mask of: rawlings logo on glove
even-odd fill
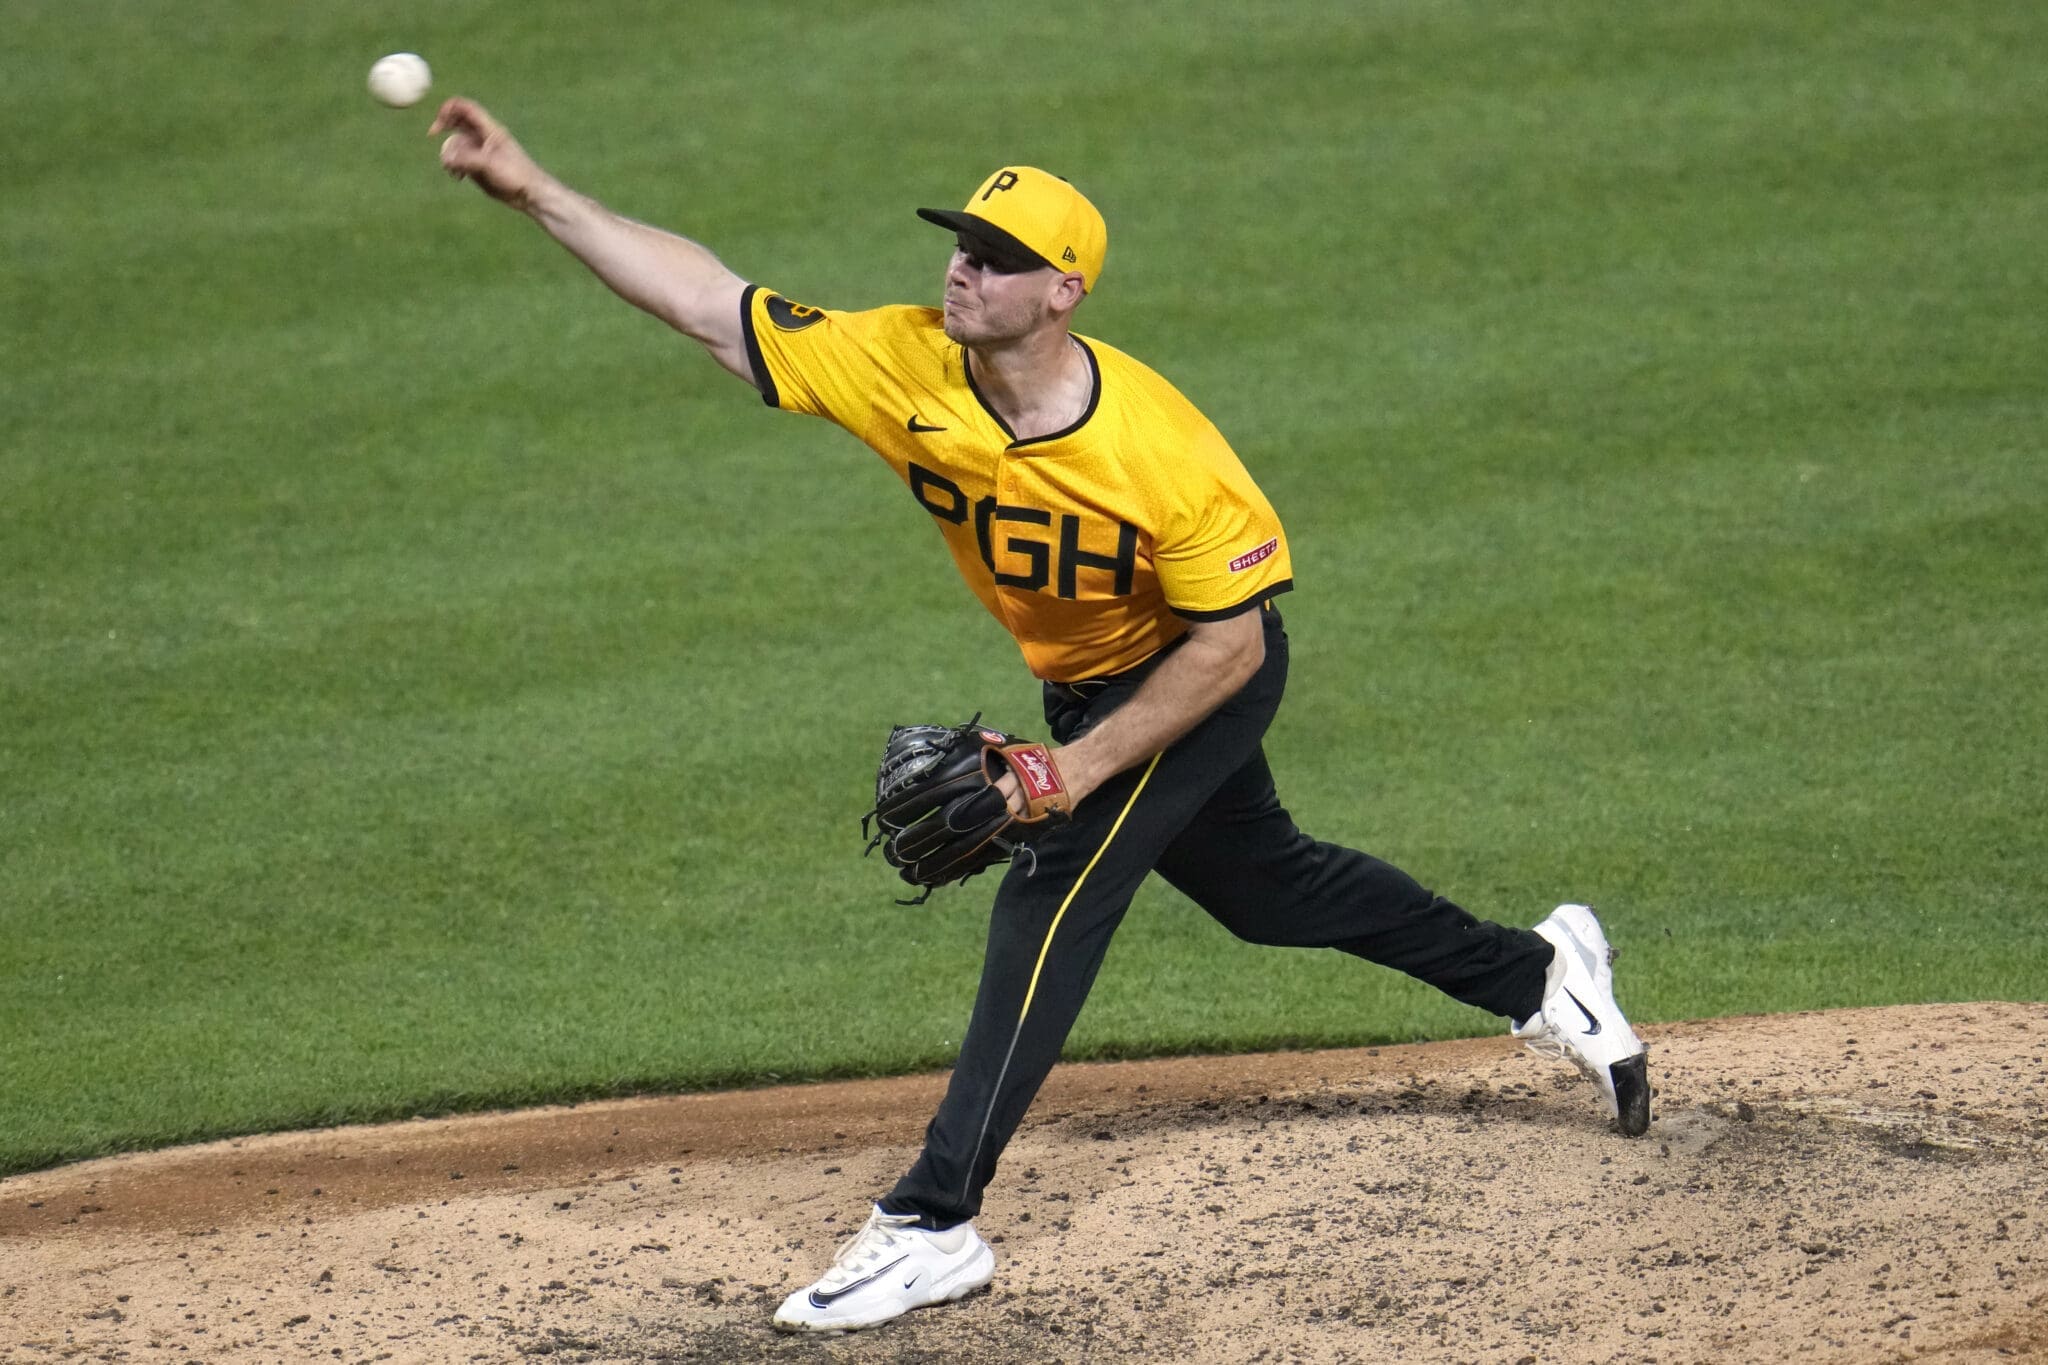
[[[922,888],[922,895],[902,904],[922,904],[937,887],[964,880],[1029,848],[1029,840],[1070,815],[1071,800],[1050,747],[980,727],[979,714],[963,726],[896,726],[889,738],[877,775],[876,806],[861,820],[869,852],[878,847],[907,883]],[[1023,815],[1015,813],[997,784],[1005,772],[1015,774],[1026,807]]]

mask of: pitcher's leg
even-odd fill
[[[882,1203],[889,1212],[914,1213],[932,1227],[973,1217],[999,1157],[1057,1058],[1132,896],[1161,853],[1222,785],[1254,754],[1284,690],[1285,648],[1270,646],[1266,662],[1246,687],[1162,754],[1107,783],[1080,805],[1073,823],[1048,836],[1005,876],[992,916],[981,984],[959,1060],[916,1164]],[[1090,717],[1069,713],[1053,720],[1056,737],[1065,743],[1089,722]],[[1122,700],[1113,690],[1095,700],[1094,715],[1105,714]]]
[[[925,1226],[941,1229],[974,1217],[1001,1154],[1057,1058],[1085,999],[1138,880],[1119,868],[1091,872],[1070,852],[1046,847],[1035,870],[1012,865],[994,907],[977,998],[945,1096],[927,1128],[922,1153],[881,1204],[888,1213],[917,1215]]]
[[[1262,751],[1231,776],[1167,849],[1157,865],[1161,875],[1242,938],[1258,943],[1306,947],[1331,947],[1407,973],[1459,1000],[1518,1021],[1534,1013],[1543,1001],[1545,974],[1554,954],[1550,944],[1535,933],[1478,919],[1459,906],[1429,891],[1401,869],[1363,852],[1314,840],[1299,830],[1280,803]]]

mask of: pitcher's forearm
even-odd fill
[[[548,176],[534,187],[521,207],[540,227],[580,260],[621,298],[705,345],[729,370],[751,380],[745,364],[738,314],[745,283],[705,247],[685,237],[633,221]]]
[[[1076,802],[1114,775],[1145,760],[1174,743],[1242,688],[1265,659],[1262,629],[1256,609],[1235,618],[1197,628],[1180,648],[1166,658],[1130,699],[1109,715],[1095,730],[1055,753]]]
[[[752,384],[757,382],[745,350],[745,329],[739,306],[746,286],[709,251],[696,243],[619,216],[592,199],[574,191],[543,169],[493,117],[474,101],[457,95],[443,102],[429,133],[446,135],[439,154],[444,169],[456,178],[468,179],[493,198],[528,215],[625,300],[701,343],[724,368]]]

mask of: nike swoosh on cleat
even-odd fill
[[[838,1299],[882,1277],[908,1259],[907,1255],[891,1262],[859,1280],[828,1293],[821,1293],[814,1288],[808,1293],[808,1300],[812,1307],[821,1309],[825,1308]]]
[[[1589,1009],[1566,987],[1565,993],[1581,1011],[1585,1017],[1587,1026],[1584,1032],[1587,1036],[1596,1036],[1601,1033],[1603,1027]]]
[[[913,413],[907,421],[906,426],[908,431],[919,434],[946,431],[945,427],[920,423],[919,414]]]

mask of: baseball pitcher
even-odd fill
[[[1562,904],[1531,931],[1480,920],[1381,859],[1304,835],[1281,804],[1261,746],[1287,679],[1288,640],[1276,602],[1294,583],[1283,524],[1222,433],[1163,377],[1110,344],[1071,330],[1076,312],[1100,284],[1109,242],[1104,217],[1072,183],[1029,165],[998,168],[958,208],[917,211],[950,237],[940,304],[844,312],[810,306],[739,278],[696,242],[623,218],[551,177],[478,104],[456,97],[438,111],[442,166],[531,218],[623,298],[693,339],[772,407],[828,419],[868,444],[897,475],[978,600],[1013,636],[1042,689],[1049,745],[978,723],[900,727],[885,751],[870,836],[909,883],[926,891],[1000,865],[980,987],[955,1069],[919,1156],[815,1283],[790,1295],[774,1318],[783,1330],[846,1331],[968,1295],[991,1281],[996,1257],[972,1225],[1003,1152],[1056,1059],[1136,889],[1154,871],[1248,943],[1335,949],[1406,973],[1509,1021],[1513,1035],[1586,1071],[1622,1133],[1639,1136],[1651,1120],[1647,1052],[1614,1002],[1608,942],[1589,908]]]

